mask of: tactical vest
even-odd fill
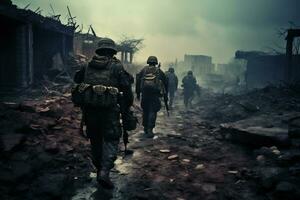
[[[117,106],[119,93],[118,88],[118,80],[117,73],[114,72],[117,67],[116,65],[117,63],[113,60],[106,57],[94,57],[85,69],[84,75],[84,79],[83,83],[78,84],[73,88],[72,93],[72,99],[74,103],[81,106],[88,107],[106,108],[113,107]]]

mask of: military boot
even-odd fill
[[[149,138],[153,138],[154,136],[153,129],[151,128],[150,127],[147,131],[147,137]]]
[[[147,135],[148,134],[148,130],[145,126],[144,128],[144,134]]]
[[[97,180],[98,182],[103,188],[108,189],[113,189],[114,187],[114,185],[110,179],[110,175],[109,177],[110,171],[108,170],[100,170],[102,171],[98,171],[97,174]]]

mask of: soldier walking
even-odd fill
[[[168,80],[168,89],[169,105],[170,109],[172,108],[174,101],[175,94],[177,90],[178,86],[178,78],[175,73],[175,71],[173,67],[170,67],[167,73],[166,72],[166,76]]]
[[[192,71],[188,71],[187,75],[183,78],[182,82],[184,98],[184,104],[187,109],[190,105],[191,107],[191,102],[194,96],[194,93],[197,92],[198,88],[197,81],[195,77],[194,78],[193,73]]]
[[[167,78],[162,70],[158,66],[158,61],[156,56],[150,56],[147,61],[148,65],[143,68],[137,75],[136,85],[136,89],[137,99],[140,100],[140,96],[141,94],[141,106],[143,110],[143,122],[144,130],[146,137],[152,138],[154,136],[153,129],[155,126],[156,121],[157,113],[161,108],[161,103],[160,99],[161,97],[165,98],[166,103],[168,98],[167,96],[168,88]]]
[[[108,38],[104,38],[99,41],[98,48],[95,55],[85,68],[83,68],[75,75],[77,83],[81,82],[75,91],[79,94],[81,94],[82,105],[79,106],[84,107],[85,122],[87,129],[87,136],[90,138],[93,161],[93,163],[97,169],[97,180],[105,189],[112,189],[114,186],[110,178],[110,171],[114,166],[114,162],[117,158],[118,146],[122,133],[120,121],[120,100],[125,108],[129,109],[133,102],[133,96],[131,88],[132,78],[124,69],[122,63],[114,56],[117,52],[116,46],[114,41]],[[122,94],[123,99],[120,99],[120,94]]]

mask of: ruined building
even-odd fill
[[[91,26],[90,27],[87,33],[75,33],[74,40],[74,50],[75,54],[82,55],[86,56],[89,60],[93,57],[98,46],[98,42],[102,37],[97,36],[95,32]],[[121,60],[123,64],[132,64],[133,60],[134,54],[137,50],[136,50],[138,43],[139,45],[140,40],[125,40],[118,44],[117,43],[117,48],[119,52],[117,56]],[[92,30],[92,34],[91,35],[90,30]]]
[[[23,88],[28,86],[41,79],[52,66],[54,56],[59,55],[63,61],[68,54],[68,53],[73,51],[73,41],[74,27],[64,25],[58,20],[48,17],[44,17],[38,13],[29,10],[19,9],[8,1],[0,3],[0,56],[0,90],[5,90],[13,88]]]
[[[238,51],[234,54],[236,59],[243,59],[247,61],[247,65],[245,77],[246,82],[248,89],[255,88],[260,88],[265,86],[271,84],[277,85],[281,83],[288,83],[300,81],[300,56],[298,51],[296,55],[293,55],[293,42],[296,37],[300,37],[300,29],[287,29],[286,44],[286,53],[274,55],[263,52],[253,51],[245,52],[247,51]]]
[[[102,38],[93,35],[89,33],[84,34],[82,33],[75,33],[74,38],[74,50],[75,54],[79,55],[83,55],[87,57],[89,59],[91,59],[94,55],[98,45],[98,41]]]
[[[204,76],[213,72],[213,70],[212,57],[203,55],[186,55],[188,54],[184,55],[184,62],[185,66],[191,69],[196,74],[202,76]]]
[[[246,68],[245,78],[246,84],[249,89],[256,88],[261,88],[266,86],[270,84],[278,85],[284,82],[288,82],[287,73],[288,68],[288,64],[287,58],[285,54],[277,55],[272,55],[262,52],[251,52],[237,51],[235,57],[238,59],[243,59],[247,61]],[[293,80],[300,80],[300,56],[294,55],[292,62]]]

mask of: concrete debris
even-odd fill
[[[277,127],[271,126],[273,127],[268,127],[264,126],[268,123],[265,119],[265,116],[260,116],[258,117],[254,117],[247,119],[235,122],[236,123],[221,124],[221,130],[222,132],[230,134],[230,139],[234,141],[246,144],[258,146],[270,146],[274,145],[283,146],[289,146],[290,142],[288,133],[288,129],[282,126]],[[274,126],[276,123],[276,118],[268,118],[268,120],[273,120]]]
[[[171,151],[167,149],[161,149],[160,152],[163,153],[170,153]]]
[[[168,157],[168,160],[173,160],[178,158],[178,155],[176,154],[174,155],[172,155]]]

